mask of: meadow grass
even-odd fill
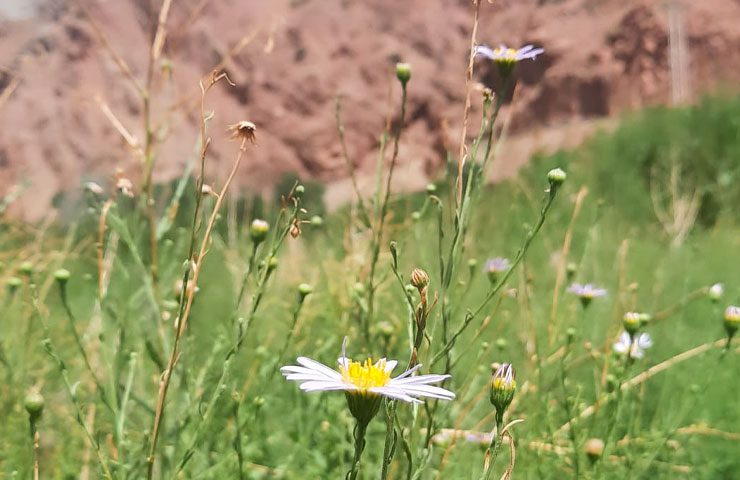
[[[483,104],[483,119],[470,119],[472,137],[445,177],[422,193],[395,198],[390,190],[393,169],[402,160],[404,111],[407,94],[414,94],[409,65],[398,67],[397,119],[381,134],[378,191],[324,218],[316,217],[309,184],[292,183],[275,202],[229,201],[228,180],[186,176],[169,187],[145,184],[141,194],[129,195],[125,180],[107,192],[91,187],[77,217],[67,225],[0,223],[2,295],[0,351],[2,422],[0,426],[0,474],[5,478],[368,478],[737,478],[740,417],[737,347],[726,340],[734,322],[723,319],[726,306],[740,301],[739,241],[737,218],[740,99],[708,99],[693,107],[651,110],[625,120],[616,132],[600,134],[579,149],[536,158],[516,179],[488,187],[479,181],[497,160],[492,155],[501,96],[489,91],[469,101]],[[334,367],[346,337],[348,358],[398,359],[397,374],[420,362],[422,374],[450,374],[439,386],[456,393],[453,401],[428,398],[420,405],[382,398],[371,392],[302,392],[279,371],[302,355]],[[259,155],[253,123],[239,122],[233,126],[235,170],[244,155]],[[613,351],[624,328],[653,338],[641,359]],[[201,173],[208,156],[207,114],[202,107]],[[595,284],[607,294],[589,297],[573,284]],[[216,73],[203,80],[203,106],[210,85],[228,80]],[[511,75],[514,65],[503,60],[502,75]]]

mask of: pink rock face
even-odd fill
[[[412,64],[407,122],[399,160],[412,180],[408,188],[421,187],[442,164],[448,148],[456,152],[465,93],[464,72],[472,20],[470,0],[210,0],[177,1],[167,20],[167,34],[161,61],[155,66],[152,87],[157,182],[178,177],[195,155],[198,143],[199,78],[222,65],[237,86],[218,85],[207,98],[207,110],[216,111],[208,130],[214,139],[207,166],[214,183],[223,178],[239,145],[227,140],[226,126],[245,119],[257,124],[257,146],[250,149],[238,179],[240,185],[263,193],[287,172],[327,182],[341,182],[347,175],[334,123],[335,99],[340,94],[349,152],[361,175],[372,173],[377,156],[378,136],[387,121],[396,122],[399,87],[392,72],[396,60]],[[118,167],[140,187],[143,106],[134,83],[123,75],[112,51],[124,62],[139,85],[145,84],[149,46],[157,13],[148,11],[149,1],[83,1],[111,49],[105,48],[90,21],[70,2],[51,2],[36,18],[0,22],[0,196],[24,180],[31,185],[14,206],[12,213],[32,220],[46,215],[57,191],[77,191],[90,179],[109,189]],[[481,4],[480,43],[544,46],[545,54],[518,67],[519,83],[510,109],[512,132],[524,134],[553,124],[612,115],[623,110],[670,101],[669,16],[664,3],[645,0],[509,0]],[[724,84],[737,85],[740,74],[740,5],[732,0],[685,2],[680,18],[685,19],[689,83],[694,94]],[[494,70],[479,60],[475,77],[485,82],[496,82]],[[474,93],[474,119],[480,101]]]

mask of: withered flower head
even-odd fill
[[[251,122],[243,120],[235,124],[229,126],[227,130],[231,132],[231,139],[237,139],[251,142],[252,144],[256,143],[255,132],[256,134],[256,125]]]

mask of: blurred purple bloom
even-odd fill
[[[602,288],[597,287],[593,284],[588,283],[583,285],[578,283],[574,283],[566,290],[570,293],[572,293],[583,299],[591,299],[599,297],[607,296],[607,290]]]
[[[509,270],[511,266],[510,262],[507,258],[499,257],[488,259],[485,265],[485,269],[487,273],[501,273]]]

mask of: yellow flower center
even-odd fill
[[[506,382],[505,378],[501,377],[495,377],[492,381],[492,386],[494,390],[516,390],[516,381],[512,379],[509,383]]]
[[[373,364],[371,359],[367,359],[364,363],[362,362],[349,361],[346,369],[340,365],[340,370],[343,380],[347,383],[355,386],[362,391],[366,391],[371,388],[384,386],[390,381],[390,373],[386,373],[386,364],[385,360],[380,360]]]
[[[505,64],[512,64],[516,62],[516,58],[518,50],[511,48],[502,49],[497,47],[494,52],[495,54],[501,56],[494,61]]]

